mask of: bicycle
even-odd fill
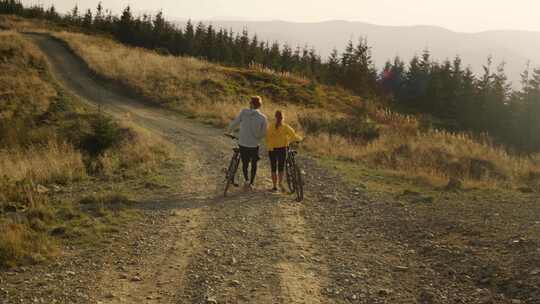
[[[286,163],[286,178],[288,187],[291,193],[294,193],[296,196],[296,201],[301,202],[304,198],[304,183],[301,170],[296,160],[296,156],[298,153],[292,144],[287,150]]]
[[[229,166],[226,172],[226,178],[224,192],[224,196],[226,197],[231,184],[238,188],[239,184],[235,182],[235,178],[237,174],[240,161],[241,157],[240,156],[240,150],[238,147],[234,147],[236,148],[233,148],[233,154],[229,164]],[[234,141],[238,141],[238,137],[229,134],[225,134],[225,136],[230,138],[234,140]]]

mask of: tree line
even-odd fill
[[[19,0],[0,0],[0,14],[12,14],[30,18],[46,19],[61,25],[78,27],[86,31],[106,33],[126,44],[177,56],[193,56],[226,65],[248,67],[254,64],[277,71],[289,72],[301,75],[314,81],[341,86],[363,97],[387,101],[393,107],[409,113],[425,113],[434,118],[434,126],[455,131],[466,131],[474,134],[487,133],[498,142],[521,152],[540,152],[540,69],[526,69],[522,75],[522,90],[513,91],[504,71],[504,64],[494,65],[491,59],[487,59],[483,73],[477,75],[464,65],[459,57],[441,62],[433,61],[428,50],[406,63],[398,57],[389,62],[379,72],[375,67],[367,39],[361,39],[356,43],[349,41],[342,53],[334,49],[328,58],[323,60],[313,47],[294,47],[274,41],[270,42],[260,40],[257,35],[250,35],[246,28],[240,34],[226,29],[189,21],[183,28],[166,20],[161,11],[154,15],[144,14],[135,16],[128,5],[119,16],[99,4],[95,10],[80,11],[77,6],[67,14],[59,14],[54,7],[24,6]]]
[[[469,131],[477,134],[487,133],[498,141],[521,152],[540,152],[540,68],[534,69],[526,67],[521,80],[522,89],[518,91],[513,90],[505,74],[504,63],[494,66],[490,56],[483,68],[483,73],[476,76],[469,67],[465,67],[458,56],[452,60],[445,60],[441,63],[431,60],[431,54],[427,50],[420,56],[414,56],[407,65],[397,56],[392,62],[388,61],[380,74],[379,81],[387,96],[391,96],[393,103],[400,109],[410,109],[422,113],[427,113],[441,121],[437,126],[454,131]]]

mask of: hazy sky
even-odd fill
[[[166,16],[185,19],[208,19],[212,18],[227,19],[305,21],[311,22],[330,20],[346,20],[361,21],[384,25],[437,25],[453,30],[471,32],[495,29],[515,29],[540,31],[540,0],[376,0],[214,0],[198,0],[194,1],[178,0],[102,0],[103,6],[118,12],[129,3],[135,11],[154,11],[162,9]],[[100,0],[28,0],[23,3],[38,3],[47,6],[54,3],[57,8],[64,11],[77,4],[82,8],[95,7]]]

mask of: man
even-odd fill
[[[243,109],[240,113],[229,125],[229,132],[232,132],[239,128],[239,145],[245,182],[245,189],[252,189],[253,187],[257,171],[257,163],[259,159],[259,147],[261,142],[265,136],[267,128],[267,120],[265,115],[260,112],[260,109],[262,105],[262,99],[258,96],[253,96],[250,101],[249,109]],[[248,177],[249,165],[251,165],[251,175]]]

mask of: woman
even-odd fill
[[[282,112],[278,110],[275,114],[275,121],[273,124],[269,124],[266,135],[266,146],[269,152],[269,156],[270,160],[273,186],[272,190],[273,192],[277,191],[277,187],[278,183],[281,191],[285,191],[283,184],[283,179],[287,149],[290,143],[296,141],[300,141],[302,140],[289,125],[284,123],[284,116]]]

